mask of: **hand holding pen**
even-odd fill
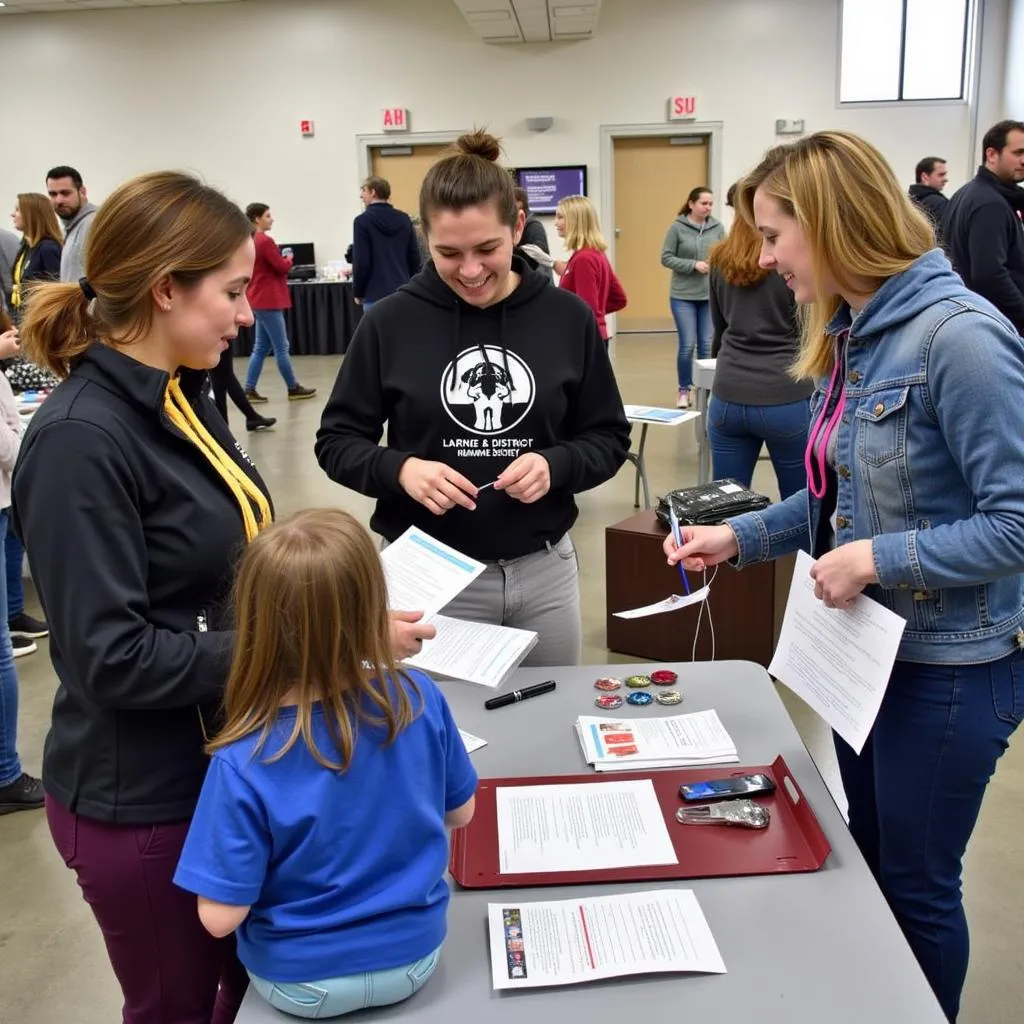
[[[683,544],[678,518],[674,508],[669,501],[669,510],[672,535],[677,548],[681,548]],[[681,563],[677,563],[679,571],[684,587],[686,595],[690,595],[691,589],[685,569]]]
[[[443,463],[410,457],[403,464],[399,473],[398,482],[405,492],[416,501],[422,504],[435,515],[443,515],[457,505],[471,511],[476,509],[475,501],[478,491],[475,485],[458,471]]]

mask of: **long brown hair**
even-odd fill
[[[25,242],[29,248],[34,248],[47,238],[59,244],[63,246],[63,236],[57,216],[47,196],[39,193],[19,193],[17,199],[23,226],[22,231]]]
[[[763,281],[769,274],[768,270],[760,267],[759,258],[762,245],[761,236],[752,223],[744,216],[737,214],[727,236],[709,251],[708,261],[731,286],[743,288],[751,287]]]
[[[515,200],[513,180],[509,172],[497,163],[502,152],[499,140],[485,131],[478,130],[461,135],[454,145],[452,153],[442,158],[429,169],[421,186],[419,202],[420,219],[425,234],[429,235],[430,214],[438,209],[459,212],[468,207],[493,202],[499,222],[514,230],[518,221],[519,210]]]
[[[167,275],[186,286],[197,285],[207,274],[223,265],[252,234],[252,225],[239,208],[219,192],[187,174],[165,171],[142,175],[118,187],[95,213],[84,256],[86,276],[96,298],[92,303],[78,283],[44,283],[32,288],[21,324],[22,341],[28,358],[66,378],[72,361],[98,340],[125,346],[141,339],[151,329],[154,307],[151,289]]]
[[[935,232],[929,220],[912,204],[883,155],[872,144],[852,133],[837,131],[818,132],[790,145],[772,148],[759,166],[744,179],[738,194],[739,211],[753,222],[753,196],[758,189],[776,202],[785,215],[795,218],[811,250],[819,292],[816,301],[802,311],[803,339],[794,374],[799,377],[822,377],[831,371],[834,360],[834,342],[825,329],[842,302],[841,294],[826,294],[820,284],[830,279],[842,290],[858,279],[876,288],[888,279],[907,270],[918,258],[935,246]]]
[[[236,647],[224,697],[225,726],[208,745],[209,753],[258,732],[257,752],[263,751],[284,701],[298,705],[295,721],[285,742],[267,756],[267,762],[278,760],[301,738],[317,762],[329,770],[346,771],[353,755],[359,720],[386,727],[389,744],[412,722],[422,708],[416,708],[408,692],[420,693],[408,677],[399,678],[391,649],[386,584],[379,555],[368,532],[348,513],[335,509],[311,509],[271,526],[250,544],[242,557],[235,588]],[[313,732],[313,711],[319,701],[336,749],[324,752],[317,747]]]

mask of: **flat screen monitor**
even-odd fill
[[[295,267],[312,266],[316,266],[314,243],[282,243],[277,247],[282,251],[285,249],[291,249],[293,257],[293,264]]]
[[[587,195],[587,169],[585,165],[551,165],[549,166],[527,167],[516,168],[514,174],[517,185],[526,190],[531,212],[539,214],[553,214],[560,200],[571,195]]]

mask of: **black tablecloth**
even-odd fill
[[[363,311],[352,300],[352,286],[350,282],[332,281],[319,283],[289,282],[292,308],[285,311],[286,324],[292,355],[319,354],[344,354]],[[234,355],[246,356],[251,353],[254,340],[254,328],[241,328],[233,344]]]

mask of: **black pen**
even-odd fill
[[[523,688],[500,696],[486,700],[484,705],[486,709],[491,710],[503,707],[535,696],[554,691],[556,687],[556,681],[551,680]]]

